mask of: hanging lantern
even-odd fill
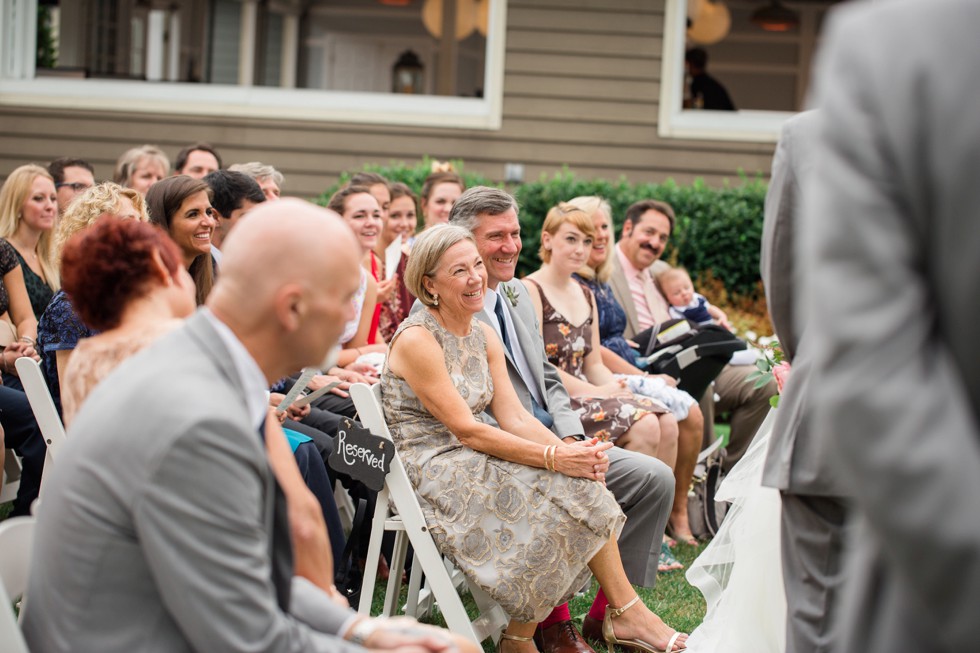
[[[476,28],[477,23],[476,0],[455,0],[456,4],[455,36],[456,40],[462,40],[469,36]],[[425,0],[422,10],[422,20],[427,31],[436,39],[440,39],[442,35],[443,0]]]
[[[704,5],[706,4],[705,0],[687,0],[687,12],[688,26],[689,26],[696,22]]]
[[[750,18],[751,22],[764,30],[774,32],[786,32],[795,29],[799,26],[799,16],[796,12],[786,7],[778,0],[772,0],[769,6],[763,7],[755,11]]]
[[[706,45],[717,43],[727,36],[731,27],[731,15],[729,10],[722,0],[705,0],[696,20],[687,31],[688,38],[693,42]]]
[[[491,0],[476,0],[475,13],[476,11],[476,28],[481,35],[486,36],[488,31],[489,11]]]

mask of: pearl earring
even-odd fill
[[[438,295],[434,295],[433,300],[434,304],[433,305],[435,306],[439,306],[439,302]]]

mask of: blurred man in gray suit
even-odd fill
[[[797,115],[785,123],[772,165],[772,175],[766,199],[761,258],[761,269],[770,316],[786,360],[792,362],[792,371],[784,388],[776,415],[762,483],[782,491],[782,563],[787,602],[787,653],[826,653],[831,650],[834,620],[832,616],[839,599],[843,578],[841,574],[845,507],[841,497],[845,492],[835,473],[835,461],[825,439],[814,439],[808,428],[809,391],[812,363],[806,317],[794,321],[794,304],[798,303],[799,271],[795,262],[800,244],[798,236],[805,206],[803,199],[811,171],[816,140],[818,113],[811,111]]]
[[[848,4],[835,11],[829,21],[816,78],[816,100],[821,113],[814,173],[802,238],[810,246],[803,261],[815,366],[811,389],[814,437],[827,439],[838,448],[840,469],[853,495],[856,532],[848,561],[838,652],[977,651],[980,647],[980,337],[980,124],[975,108],[980,106],[980,4],[975,0],[891,0],[875,4]]]
[[[448,639],[439,634],[419,634],[418,626],[361,618],[304,578],[294,577],[285,501],[268,464],[262,440],[267,412],[266,389],[271,382],[300,367],[320,364],[353,313],[351,301],[359,280],[356,240],[335,214],[296,199],[262,206],[239,225],[227,241],[222,275],[204,307],[181,327],[122,364],[91,393],[73,423],[66,448],[51,476],[39,517],[23,627],[32,651],[255,651],[361,651],[347,641],[410,653],[448,650]]]

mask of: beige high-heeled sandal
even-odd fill
[[[498,653],[501,653],[503,641],[506,640],[521,642],[528,642],[533,641],[533,638],[507,634],[508,633],[502,633],[500,636],[500,641],[498,642],[497,649]]]
[[[619,617],[630,608],[640,601],[638,594],[624,606],[617,608],[607,605],[602,627],[603,637],[607,645],[608,653],[614,653],[614,646],[618,645],[626,648],[630,648],[647,653],[676,653],[686,649],[674,649],[677,640],[683,633],[676,631],[670,638],[666,649],[660,649],[642,640],[637,639],[619,640],[614,633],[612,619]]]

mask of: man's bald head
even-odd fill
[[[263,204],[251,211],[231,233],[223,246],[220,275],[207,303],[217,316],[229,325],[250,350],[265,372],[269,373],[256,351],[249,347],[249,339],[257,339],[256,348],[268,350],[269,358],[280,357],[290,372],[303,366],[316,365],[337,341],[347,321],[353,318],[351,298],[360,281],[359,246],[350,230],[334,212],[297,199],[287,199],[279,202]]]

